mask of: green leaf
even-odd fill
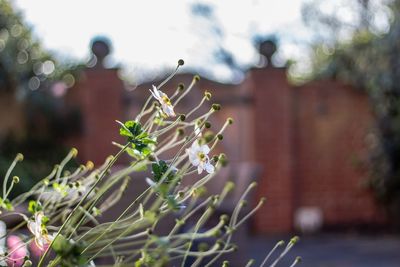
[[[35,214],[37,212],[42,210],[43,209],[41,204],[39,204],[41,203],[34,200],[30,200],[28,206],[28,210],[31,214]]]
[[[11,211],[14,209],[10,201],[11,200],[5,199],[3,200],[0,196],[0,207],[6,210]]]

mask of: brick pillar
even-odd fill
[[[78,106],[81,113],[82,125],[82,130],[81,134],[68,142],[72,145],[77,147],[79,152],[79,158],[84,161],[91,160],[96,164],[102,164],[107,156],[114,153],[118,149],[110,143],[116,141],[120,142],[118,126],[115,120],[122,120],[123,112],[123,105],[122,101],[123,93],[123,83],[118,77],[116,68],[108,69],[104,68],[102,64],[104,57],[108,54],[109,49],[106,43],[102,41],[94,41],[92,47],[92,51],[97,63],[93,66],[84,70],[81,76],[79,83],[68,92],[68,99],[70,105]]]
[[[255,231],[259,233],[283,233],[288,232],[292,229],[293,203],[293,191],[291,150],[292,108],[291,88],[287,81],[286,72],[286,68],[275,68],[270,65],[264,68],[256,69],[251,70],[248,77],[251,81],[253,89],[254,99],[255,153],[256,161],[264,167],[259,181],[256,195],[258,199],[261,197],[267,197],[267,202],[256,215],[254,221]],[[270,59],[274,51],[270,52],[266,56]]]

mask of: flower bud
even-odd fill
[[[88,161],[86,164],[86,168],[89,170],[92,170],[94,167],[94,163],[92,161]]]
[[[298,236],[294,236],[290,241],[291,244],[295,244],[299,241],[299,237]]]
[[[20,180],[18,176],[13,176],[12,182],[15,184],[18,184]]]
[[[226,214],[224,214],[220,216],[220,220],[224,222],[224,223],[228,222],[229,218],[230,217]]]
[[[211,123],[208,121],[207,120],[204,124],[205,128],[211,128]]]
[[[229,125],[233,124],[234,120],[233,122],[233,118],[228,118],[227,121]]]
[[[178,89],[179,91],[183,91],[185,88],[184,84],[183,83],[179,83],[178,85]]]
[[[200,81],[200,76],[199,75],[195,75],[194,78],[194,79],[196,82]]]
[[[76,158],[75,157],[77,156],[78,152],[79,151],[75,148],[72,148],[71,151],[72,157]]]
[[[18,161],[22,161],[24,158],[23,154],[19,153],[16,155],[17,162]]]
[[[217,137],[219,140],[223,140],[223,135],[222,134],[218,134]]]
[[[179,59],[178,62],[179,67],[180,66],[184,65],[184,60],[183,59]]]
[[[180,121],[182,121],[182,122],[186,120],[186,116],[184,114],[180,114],[179,117]]]
[[[179,136],[183,136],[185,132],[183,128],[177,128],[177,132]]]
[[[215,103],[213,104],[212,105],[212,109],[215,111],[219,111],[221,108],[220,104]]]
[[[204,95],[205,95],[206,100],[210,101],[209,100],[211,99],[212,95],[209,91],[205,91]]]
[[[221,166],[225,167],[228,163],[228,161],[226,155],[223,153],[221,153],[219,157],[219,161],[221,164]]]

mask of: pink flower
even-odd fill
[[[19,237],[15,235],[12,235],[8,237],[7,242],[8,251],[9,253],[7,262],[8,266],[19,267],[23,265],[24,261],[24,257],[28,254],[26,246],[23,241]]]

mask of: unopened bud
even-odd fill
[[[178,62],[179,67],[180,66],[184,65],[184,60],[183,59],[179,59]]]
[[[227,120],[228,124],[231,124],[229,125],[233,124],[234,121],[233,118],[228,118]]]
[[[295,244],[299,241],[299,237],[298,236],[294,236],[290,241],[291,244]]]
[[[185,87],[183,83],[179,83],[178,85],[178,89],[179,91],[183,91]]]
[[[205,128],[211,128],[211,123],[208,121],[207,120],[204,124]]]
[[[184,129],[183,128],[179,128],[178,127],[177,132],[179,136],[183,136],[184,134]]]
[[[212,109],[216,111],[219,111],[221,108],[220,104],[215,103],[213,104],[212,105]]]
[[[194,78],[194,79],[196,82],[200,81],[200,76],[199,75],[195,75]]]
[[[219,140],[223,140],[223,135],[222,134],[218,134],[217,137]]]
[[[18,176],[13,176],[13,180],[12,180],[14,184],[18,184],[20,180]]]
[[[204,95],[205,95],[206,100],[210,101],[209,100],[211,99],[212,95],[209,91],[205,91]]]
[[[223,261],[222,266],[223,267],[228,267],[229,265],[229,261],[225,261],[227,260]]]
[[[76,155],[77,157],[78,151],[76,148],[72,148],[71,151],[72,158],[73,156],[75,159]]]
[[[94,163],[92,161],[88,161],[86,164],[86,168],[89,170],[92,170],[94,167]]]
[[[19,153],[16,155],[16,160],[18,161],[22,161],[24,158],[23,154]]]
[[[179,118],[181,121],[185,121],[186,120],[186,116],[184,114],[180,114],[179,117]]]
[[[220,220],[226,222],[224,223],[228,222],[229,218],[230,217],[226,214],[224,214],[220,216]]]

